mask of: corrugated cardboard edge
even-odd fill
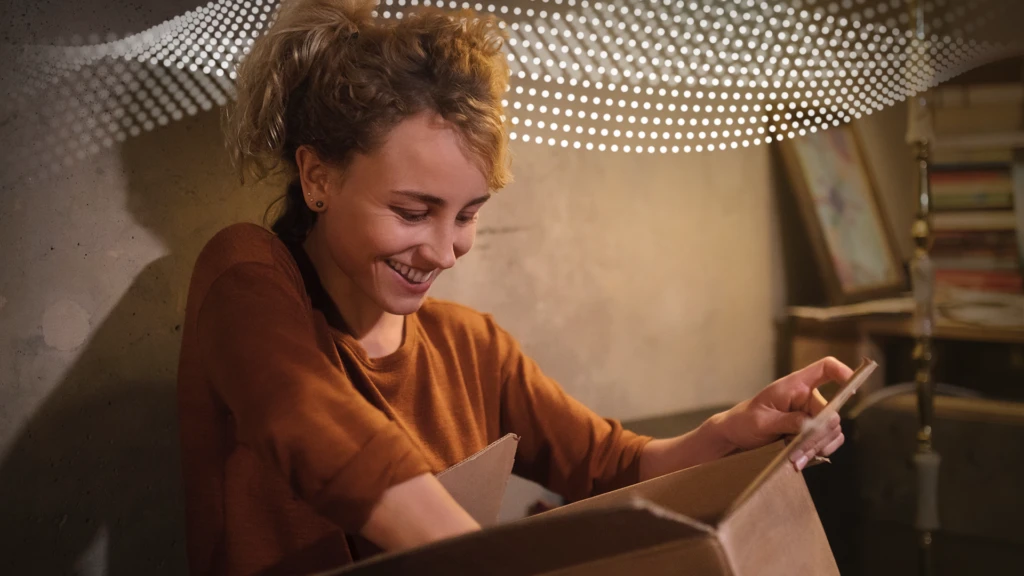
[[[679,574],[679,565],[666,562],[670,559],[684,561],[678,557],[682,551],[686,562],[694,560],[694,549],[702,546],[711,551],[700,555],[706,558],[713,558],[717,569],[714,573],[719,576],[733,576],[729,562],[716,528],[639,496],[632,496],[627,499],[618,501],[610,505],[591,508],[577,508],[575,514],[585,514],[600,511],[611,511],[627,508],[648,514],[653,518],[684,526],[693,531],[688,535],[681,535],[672,540],[648,546],[637,547],[623,552],[600,557],[575,565],[548,572],[542,572],[543,576],[600,576],[626,573],[626,566],[631,572],[640,568],[643,575]],[[546,513],[519,521],[524,524],[549,520],[558,516]],[[645,562],[651,558],[657,558],[656,567]],[[687,565],[685,573],[689,573],[698,567]],[[701,564],[704,569],[709,567],[705,564]]]
[[[714,526],[720,522],[734,501],[783,448],[783,443],[779,441],[767,446],[735,454],[728,457],[711,461],[568,504],[543,513],[536,517],[568,514],[585,509],[626,504],[637,498],[651,502],[663,508],[682,514],[695,521]],[[678,490],[681,483],[689,488],[683,491]]]
[[[779,469],[789,464],[790,455],[801,445],[804,440],[818,428],[823,427],[832,414],[838,412],[841,408],[855,393],[877,367],[877,363],[872,360],[865,358],[849,379],[846,384],[821,412],[811,420],[809,425],[788,444],[750,484],[734,502],[724,516],[725,521],[738,511],[770,478]]]
[[[543,522],[555,517],[569,516],[574,513],[625,508],[644,511],[652,516],[688,526],[699,532],[711,535],[716,534],[716,528],[700,521],[639,496],[632,496],[626,499],[616,501],[608,505],[590,508],[577,508],[567,513],[556,514],[554,510],[515,521],[514,523],[520,525],[527,525],[532,523]]]
[[[436,475],[439,481],[458,503],[483,527],[491,526],[497,523],[502,500],[513,468],[519,437],[514,434],[507,434],[476,453]]]
[[[718,576],[734,576],[722,543],[715,529],[685,516],[639,498],[628,504],[653,516],[695,529],[693,534],[657,544],[635,548],[625,552],[595,559],[548,572],[542,572],[543,576],[616,576],[634,573],[646,576],[665,576],[681,574],[714,574]]]
[[[689,526],[701,532],[712,535],[715,534],[715,528],[704,523],[640,497],[633,497],[629,503],[628,506],[649,512],[653,516],[663,518],[682,524]]]
[[[512,432],[503,436],[482,449],[461,461],[440,472],[436,475],[439,479],[478,459],[485,454],[502,445],[512,441],[517,448],[518,442],[520,437]]]

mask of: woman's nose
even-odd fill
[[[438,268],[445,269],[453,267],[456,261],[457,257],[455,253],[455,233],[451,226],[439,225],[435,229],[430,240],[426,246],[428,249],[424,251],[424,255],[430,264]]]

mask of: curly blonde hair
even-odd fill
[[[243,184],[248,174],[258,179],[282,170],[291,177],[285,208],[272,227],[277,234],[299,240],[305,237],[317,217],[302,201],[302,192],[296,176],[295,153],[300,145],[309,145],[325,159],[343,168],[355,153],[371,153],[400,121],[424,111],[436,112],[456,128],[468,153],[476,159],[494,191],[511,181],[502,98],[508,83],[508,69],[502,46],[506,36],[494,18],[467,11],[447,13],[437,9],[421,9],[401,19],[386,21],[373,19],[374,0],[283,0],[270,28],[258,38],[237,68],[236,102],[227,109],[224,128],[229,151]]]

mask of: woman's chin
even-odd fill
[[[384,298],[382,304],[381,308],[391,314],[405,316],[416,312],[422,305],[426,297],[426,293],[421,295],[397,297],[393,295]]]

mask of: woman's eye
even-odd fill
[[[475,213],[471,214],[460,214],[456,217],[457,221],[462,224],[467,224],[475,221],[477,216]]]
[[[409,222],[418,222],[426,219],[427,215],[427,211],[412,211],[395,208],[394,210],[400,217]]]

